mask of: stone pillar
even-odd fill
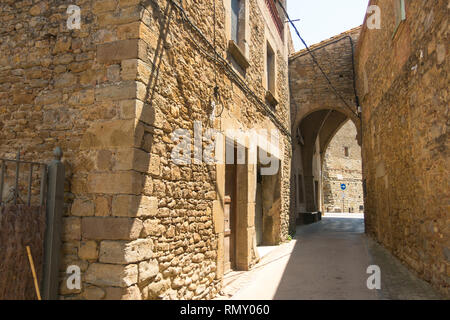
[[[217,199],[213,203],[213,221],[218,241],[216,263],[217,267],[216,274],[216,279],[222,279],[224,272],[224,208],[225,188],[225,172],[226,168],[225,164],[216,164],[216,181]]]
[[[237,173],[237,193],[236,218],[236,248],[235,246],[236,254],[236,267],[238,270],[245,271],[249,270],[249,253],[250,249],[248,240],[249,234],[249,230],[248,197],[248,192],[249,174],[247,164],[236,165]]]

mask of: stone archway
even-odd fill
[[[346,121],[337,131],[324,150],[321,154],[322,182],[322,209],[324,213],[329,212],[340,213],[364,213],[364,208],[362,170],[362,163],[361,146],[358,145],[356,138],[356,128],[352,121]],[[343,191],[341,185],[345,184],[346,187]]]
[[[310,212],[321,211],[320,205],[321,191],[321,177],[324,155],[331,140],[339,130],[349,119],[346,115],[338,111],[322,109],[311,113],[304,117],[300,122],[295,133],[295,140],[293,146],[294,151],[293,162],[293,174],[301,172],[303,179],[304,201],[304,205],[301,211]]]
[[[329,143],[342,126],[350,119],[356,127],[358,144],[362,144],[361,125],[356,104],[357,97],[355,89],[353,45],[359,37],[360,27],[310,47],[311,51],[339,95],[334,92],[327,80],[313,60],[309,52],[303,50],[291,56],[289,60],[289,77],[291,96],[291,110],[293,145],[292,170],[293,192],[297,193],[301,190],[301,195],[296,194],[293,206],[296,215],[307,212],[321,211],[321,173],[324,155]]]

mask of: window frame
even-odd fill
[[[345,157],[349,157],[350,152],[349,151],[349,147],[345,146],[344,147],[344,155]]]
[[[227,18],[229,24],[228,31],[229,38],[228,43],[228,52],[232,60],[236,63],[235,67],[244,77],[245,71],[250,65],[248,58],[248,46],[247,44],[248,32],[247,28],[249,28],[248,23],[249,18],[248,15],[248,0],[231,0],[229,2],[229,15]],[[236,14],[235,10],[234,1],[239,2],[239,12]]]
[[[268,40],[266,40],[265,55],[265,65],[264,86],[266,90],[266,100],[270,105],[271,107],[275,108],[279,103],[276,97],[277,79],[277,71],[276,52],[273,47]],[[272,58],[269,61],[269,53]]]
[[[242,0],[230,0],[230,6],[231,20],[230,24],[231,28],[230,34],[231,32],[231,40],[235,41],[236,44],[239,45],[240,39],[239,35],[240,29],[239,31],[242,22],[240,21],[239,17],[241,13],[242,7]],[[239,7],[238,10],[237,14],[235,14],[234,5],[236,2]],[[234,28],[235,23],[236,27]]]
[[[276,74],[275,76],[276,68],[276,59],[275,52],[271,45],[270,45],[269,41],[266,41],[266,89],[275,95],[276,87]]]

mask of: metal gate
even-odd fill
[[[18,151],[16,159],[8,159],[0,158],[0,299],[32,299],[36,297],[32,273],[25,248],[29,245],[34,263],[41,296],[45,299],[57,299],[59,255],[61,240],[61,234],[62,214],[64,198],[64,166],[61,161],[62,155],[61,149],[59,147],[54,150],[55,159],[48,164],[22,160]]]

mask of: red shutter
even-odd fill
[[[271,14],[273,20],[281,37],[282,37],[283,32],[284,28],[284,24],[279,15],[276,7],[275,0],[265,0]]]

